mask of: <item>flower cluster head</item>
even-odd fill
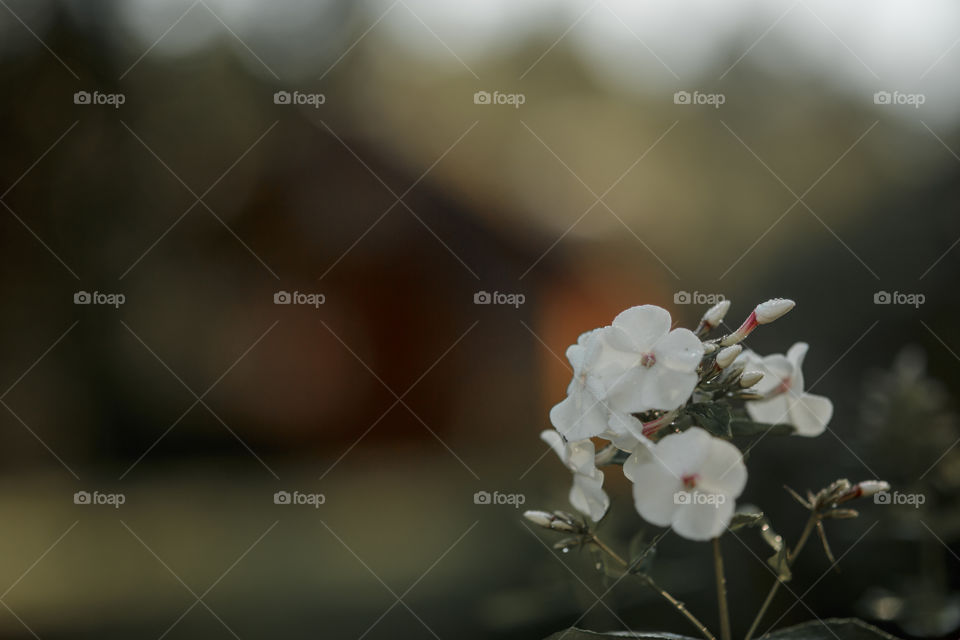
[[[706,312],[695,330],[673,328],[669,311],[653,305],[634,306],[617,315],[610,325],[584,333],[565,353],[574,371],[565,398],[553,407],[549,416],[554,429],[541,434],[574,476],[569,498],[574,508],[596,522],[606,514],[611,501],[603,489],[604,474],[600,466],[622,464],[624,475],[633,483],[634,506],[641,517],[655,526],[671,526],[680,536],[697,541],[714,538],[726,529],[735,513],[735,502],[746,486],[747,471],[734,438],[780,433],[815,436],[823,432],[833,413],[830,400],[806,392],[801,368],[808,346],[798,342],[783,355],[759,356],[741,344],[754,330],[785,315],[795,306],[791,300],[775,299],[758,305],[736,331],[720,331],[731,303],[725,299]],[[593,439],[607,441],[600,449]]]

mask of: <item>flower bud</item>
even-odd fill
[[[716,363],[719,368],[726,368],[739,356],[743,349],[741,345],[737,344],[721,349],[716,358]]]
[[[831,502],[838,504],[862,497],[869,497],[881,492],[890,491],[890,486],[888,482],[877,480],[871,480],[863,481],[853,485],[844,480],[830,485],[833,490],[832,495],[827,496]]]
[[[731,304],[731,300],[722,300],[705,312],[695,333],[700,334],[704,334],[718,327],[723,320]]]
[[[762,303],[756,307],[755,312],[758,324],[767,324],[773,322],[787,313],[795,306],[795,302],[789,299],[775,298]]]
[[[553,519],[553,515],[545,511],[529,510],[524,512],[524,517],[531,522],[539,526],[546,528],[550,528]]]
[[[545,528],[557,531],[572,533],[583,533],[584,526],[579,526],[575,517],[564,512],[558,511],[550,513],[544,511],[530,510],[524,513],[524,517],[531,522]]]
[[[739,383],[742,388],[749,388],[754,386],[762,379],[764,374],[758,371],[746,371],[741,375]]]
[[[796,305],[792,300],[776,298],[759,304],[743,323],[735,332],[724,337],[719,343],[723,347],[734,345],[742,341],[758,326],[762,324],[767,324],[781,317],[791,310]]]
[[[860,491],[859,496],[865,497],[869,497],[879,493],[889,491],[890,487],[888,482],[876,480],[867,480],[859,483],[854,487]]]
[[[704,351],[705,355],[713,354],[719,348],[716,343],[712,342],[703,342]]]

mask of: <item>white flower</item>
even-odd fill
[[[633,413],[651,410],[672,410],[682,405],[690,396],[698,381],[696,370],[704,354],[703,344],[694,333],[686,329],[670,330],[671,316],[665,309],[651,305],[631,307],[616,316],[611,326],[604,329],[601,336],[604,346],[599,356],[597,374],[606,390],[610,406],[619,412]]]
[[[634,483],[633,492],[636,509],[645,520],[657,526],[670,526],[680,535],[691,540],[708,540],[721,534],[730,522],[735,508],[735,500],[742,492],[747,480],[747,473],[740,451],[729,442],[712,436],[703,429],[693,427],[681,433],[668,435],[650,448],[641,448],[624,463],[624,473]]]
[[[574,441],[602,435],[610,429],[616,436],[634,435],[626,427],[628,414],[650,410],[672,410],[682,405],[690,396],[698,380],[696,370],[703,356],[704,346],[694,333],[686,329],[670,330],[671,318],[667,310],[651,305],[632,307],[619,314],[610,326],[582,334],[577,343],[568,348],[566,355],[574,370],[566,398],[550,410],[551,423],[567,440]]]
[[[758,422],[773,424],[782,423],[793,425],[801,436],[813,437],[821,434],[832,416],[833,410],[832,402],[828,398],[804,392],[802,364],[809,347],[805,342],[793,344],[785,356],[778,354],[761,357],[749,350],[740,356],[748,367],[762,372],[764,376],[753,389],[758,393],[768,397],[764,399],[747,402],[746,407],[751,418]]]
[[[560,434],[552,430],[546,430],[541,433],[541,439],[552,447],[562,461],[573,473],[574,477],[568,500],[574,508],[590,517],[593,521],[598,521],[603,517],[610,505],[609,498],[602,488],[604,474],[595,466],[595,447],[590,439],[566,443]]]
[[[576,345],[571,345],[567,350],[566,355],[573,369],[573,377],[567,389],[567,397],[551,409],[550,414],[551,423],[567,440],[576,441],[596,436],[606,431],[611,413],[605,402],[606,389],[601,380],[594,372],[603,348],[600,336],[600,328],[580,335]]]

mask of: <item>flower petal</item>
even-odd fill
[[[730,442],[714,437],[709,444],[709,454],[700,469],[697,486],[705,491],[722,494],[730,500],[737,498],[742,492],[746,484],[747,478],[747,469],[743,462],[741,452]]]
[[[682,372],[664,368],[660,368],[659,364],[653,368],[657,370],[647,384],[643,387],[641,395],[641,408],[636,411],[644,411],[652,409],[671,410],[681,406],[689,398],[697,384],[699,378],[695,372]]]
[[[752,420],[762,423],[771,424],[779,424],[790,423],[790,412],[786,394],[782,394],[766,400],[751,401],[746,403],[746,408]]]
[[[657,366],[661,366],[678,371],[687,372],[695,372],[704,354],[703,342],[692,332],[681,328],[670,332],[658,341],[652,348],[657,360]]]
[[[655,463],[655,459],[652,453],[652,448],[656,446],[651,443],[642,441],[632,452],[623,465],[623,473],[630,481],[636,483],[647,472],[642,469],[641,466]]]
[[[605,377],[605,381],[608,383],[606,395],[607,402],[611,411],[630,414],[648,410],[650,407],[643,397],[644,390],[653,379],[655,375],[652,370],[644,367],[635,367],[618,372],[616,376]]]
[[[764,373],[763,379],[755,385],[755,390],[761,394],[766,394],[774,391],[785,381],[793,378],[795,374],[795,370],[789,359],[782,355],[775,354],[764,357],[757,363],[752,363],[758,366],[750,366]]]
[[[683,485],[660,465],[655,462],[636,465],[632,472],[634,483],[633,488],[634,504],[640,516],[648,522],[657,526],[669,526],[672,522],[677,505],[674,499],[674,494],[682,489]]]
[[[580,441],[571,442],[566,445],[567,459],[568,466],[576,473],[580,473],[589,475],[596,471],[595,458],[595,446],[591,440],[587,439]]]
[[[798,436],[814,437],[820,435],[825,429],[832,416],[833,408],[832,402],[827,398],[822,396],[804,393],[798,397],[791,399],[790,414],[790,423],[796,427]]]
[[[698,427],[692,427],[681,433],[668,435],[658,442],[652,452],[658,463],[678,482],[682,482],[683,475],[689,475],[698,473],[709,454],[710,444],[713,437],[706,431]]]
[[[554,430],[545,430],[540,433],[540,438],[552,448],[564,464],[567,464],[567,456],[566,445],[561,434]]]
[[[643,305],[629,308],[616,316],[612,325],[622,330],[630,340],[629,350],[641,352],[650,350],[654,344],[666,335],[670,329],[671,319],[669,312],[659,307],[652,305]],[[617,348],[622,348],[618,344]]]
[[[672,522],[672,527],[679,535],[690,540],[701,541],[709,540],[718,536],[725,530],[732,517],[735,505],[733,500],[721,495],[712,496],[700,492],[693,492],[690,504],[679,505],[676,510]],[[709,501],[711,497],[715,498],[717,502]]]
[[[808,344],[804,342],[797,342],[788,350],[786,356],[793,366],[794,371],[792,388],[799,392],[803,391],[804,387],[804,381],[802,371],[802,366],[809,348]]]
[[[569,501],[574,508],[587,515],[594,521],[598,521],[603,517],[610,505],[609,498],[602,488],[603,478],[603,473],[597,470],[595,478],[581,474],[575,474],[569,497]]]
[[[591,394],[587,392],[575,392],[553,407],[550,412],[551,424],[569,441],[581,440],[599,435],[607,429],[607,412],[604,406]]]

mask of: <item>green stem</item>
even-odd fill
[[[716,638],[702,622],[698,619],[686,608],[685,604],[678,600],[653,581],[653,579],[645,575],[638,575],[645,581],[649,587],[655,591],[672,605],[677,611],[683,615],[696,627],[706,640],[716,640]]]
[[[820,518],[818,512],[814,511],[808,520],[793,550],[788,552],[786,561],[789,568],[805,545],[817,524]],[[778,577],[777,581],[773,584],[746,635],[744,640],[751,640],[783,582],[782,578]]]
[[[645,574],[633,574],[641,579],[652,589],[671,604],[674,608],[699,630],[706,640],[717,640],[716,638],[702,622],[691,612],[686,607],[684,603],[678,600],[668,592],[661,587],[651,578]],[[623,558],[602,541],[596,535],[592,535],[590,540],[602,551],[607,554],[619,564],[627,569],[629,565]]]
[[[719,537],[713,538],[713,551],[719,613],[721,629],[721,636],[722,640],[731,640],[732,636],[731,632],[729,610],[727,598],[726,580],[725,578],[723,560]]]

